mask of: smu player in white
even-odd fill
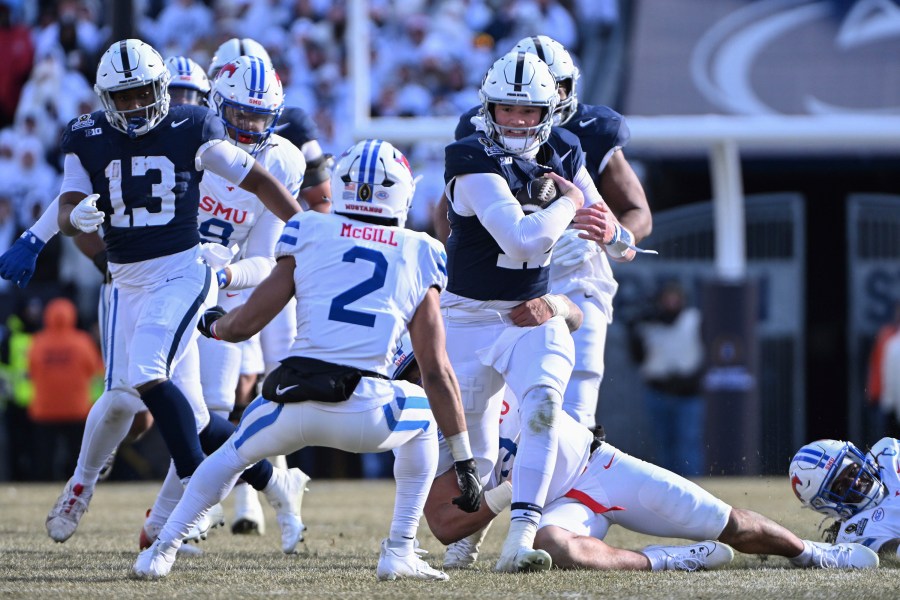
[[[549,556],[532,548],[554,461],[557,431],[554,426],[574,361],[573,342],[562,317],[566,307],[548,294],[550,251],[570,222],[592,240],[603,241],[615,220],[601,220],[598,215],[606,209],[584,166],[584,156],[575,136],[563,130],[550,130],[559,98],[556,82],[548,66],[534,54],[515,52],[499,58],[486,73],[479,93],[484,107],[479,131],[446,147],[445,176],[451,232],[447,242],[449,283],[442,299],[450,358],[459,376],[474,454],[483,473],[489,470],[497,458],[497,422],[505,385],[520,399],[525,427],[513,487],[510,531],[495,569],[509,571],[550,568]],[[560,186],[563,196],[543,210],[526,216],[514,194],[530,181],[547,173]],[[429,525],[439,538],[443,520],[448,519],[446,498],[452,496],[454,482],[444,473],[436,481],[426,511]],[[517,327],[520,318],[535,311],[542,315],[533,327]],[[439,474],[449,468],[449,460],[443,454]]]
[[[216,272],[219,289],[218,303],[227,310],[240,305],[243,297],[241,290],[250,290],[269,275],[274,265],[274,247],[285,223],[266,208],[257,196],[214,174],[209,174],[200,183],[199,233],[204,243],[204,258]],[[292,143],[272,133],[284,106],[283,88],[274,69],[257,57],[243,56],[222,66],[212,87],[211,102],[225,125],[230,141],[249,153],[295,196],[299,193],[305,167],[303,155]],[[200,376],[204,400],[209,410],[224,420],[213,422],[222,425],[233,409],[242,359],[242,347],[231,344],[219,344],[202,337],[197,341],[200,354]],[[171,471],[145,524],[141,542],[141,549],[148,547],[180,498],[182,490],[175,473]],[[263,533],[263,514],[253,486],[243,483],[236,487],[237,501],[236,523],[245,520],[249,511],[256,532]],[[298,490],[298,506],[309,478],[300,469],[289,469],[294,489]],[[293,531],[295,514],[279,515],[282,532]],[[293,552],[298,541],[303,539],[292,534],[284,542],[283,551]],[[284,325],[281,321],[290,337],[295,329],[292,324]],[[232,432],[229,428],[218,433],[223,440]],[[281,354],[286,355],[288,346],[285,340]]]
[[[204,457],[197,431],[211,423],[198,389],[181,390],[170,378],[182,361],[196,361],[193,328],[199,309],[210,301],[212,273],[202,261],[197,226],[199,183],[203,168],[221,175],[256,194],[285,221],[300,208],[289,192],[247,153],[222,141],[226,136],[221,120],[204,108],[181,105],[170,108],[167,88],[169,73],[157,51],[139,40],[124,40],[113,44],[100,60],[95,88],[105,109],[73,121],[64,133],[65,175],[59,202],[58,226],[67,235],[96,232],[101,225],[112,277],[111,305],[106,328],[107,373],[106,396],[130,399],[136,390],[144,404],[130,407],[133,414],[146,406],[154,416],[181,478],[187,479]],[[47,520],[48,533],[59,542],[72,535],[92,495],[97,474],[77,469]],[[246,477],[269,481],[272,486],[286,488],[282,473],[262,464]],[[100,466],[127,430],[130,420],[109,448],[101,448]],[[196,369],[186,367],[180,370],[190,375]]]
[[[378,579],[448,579],[445,574],[432,568],[415,554],[415,537],[425,500],[437,463],[437,424],[441,428],[453,455],[462,495],[455,501],[462,510],[475,511],[479,508],[481,486],[467,438],[458,385],[445,351],[438,292],[446,283],[445,255],[439,243],[424,234],[403,229],[414,185],[406,158],[391,145],[380,140],[366,140],[353,146],[335,165],[331,188],[342,191],[333,200],[335,214],[302,213],[287,224],[276,249],[277,267],[242,306],[226,315],[219,307],[206,311],[199,325],[205,336],[237,342],[256,333],[295,296],[297,300],[298,332],[289,356],[266,378],[262,396],[249,406],[236,433],[196,471],[183,497],[155,544],[139,556],[132,570],[140,577],[156,578],[168,575],[184,534],[200,515],[228,492],[246,466],[269,455],[293,451],[308,445],[322,445],[359,453],[394,449],[397,495],[389,537],[383,541],[377,569]],[[397,342],[408,327],[418,355],[425,388],[388,379]]]
[[[789,472],[793,491],[804,506],[834,519],[835,523],[827,530],[827,541],[858,542],[876,551],[883,557],[900,556],[900,461],[900,440],[887,437],[878,441],[867,453],[863,453],[853,443],[828,439],[816,441],[802,447],[792,459]]]

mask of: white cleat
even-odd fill
[[[224,526],[226,521],[224,509],[220,503],[217,503],[210,508],[207,514],[210,522],[210,529],[213,529]]]
[[[56,503],[47,516],[45,524],[50,538],[59,543],[64,542],[72,536],[76,530],[82,517],[87,510],[93,493],[93,489],[88,489],[79,483],[75,483],[70,478]]]
[[[878,554],[869,548],[857,543],[847,543],[831,544],[820,542],[805,541],[812,547],[812,556],[809,563],[804,565],[799,565],[792,560],[792,563],[798,566],[827,569],[862,569],[877,568],[880,562]]]
[[[135,577],[143,579],[156,580],[167,576],[171,570],[174,563],[178,548],[181,543],[163,544],[160,540],[156,540],[149,548],[141,552],[132,568],[132,572]]]
[[[658,570],[696,571],[696,570],[717,568],[732,561],[735,553],[728,545],[713,541],[705,541],[699,543],[681,546],[669,546],[655,545],[647,547],[641,552],[649,557],[653,555],[660,560],[662,567]]]
[[[232,534],[252,534],[263,535],[265,531],[265,518],[257,491],[252,486],[242,483],[235,486],[231,494],[234,499],[235,516],[231,526]]]
[[[443,564],[443,569],[468,569],[473,568],[477,560],[480,548],[480,544],[475,542],[472,538],[474,536],[469,536],[447,546]]]
[[[269,504],[275,509],[277,520],[282,532],[282,549],[285,554],[292,554],[297,553],[296,545],[304,539],[303,532],[306,528],[303,524],[301,517],[302,499],[310,478],[298,468],[292,468],[286,471],[282,469],[274,468],[272,479],[264,491]]]
[[[381,544],[381,549],[376,572],[377,578],[382,581],[390,581],[402,579],[438,580],[443,581],[450,577],[445,573],[433,568],[418,556],[425,551],[410,550],[407,554],[401,554],[402,550],[388,547],[388,539],[384,539]]]
[[[502,572],[517,572],[540,571],[550,570],[552,564],[552,560],[549,554],[543,550],[537,550],[526,547],[521,547],[514,553],[502,554],[494,568],[495,571]]]

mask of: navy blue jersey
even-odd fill
[[[461,296],[477,300],[526,300],[547,294],[549,285],[549,260],[512,264],[494,239],[475,216],[461,216],[453,210],[452,190],[448,211],[451,233],[447,241],[448,291]],[[445,181],[450,182],[455,176],[476,173],[495,173],[506,179],[513,195],[530,180],[552,171],[571,181],[584,164],[584,155],[575,136],[566,130],[553,130],[547,142],[541,146],[534,161],[507,152],[480,131],[448,146],[445,150]]]
[[[577,136],[586,156],[587,169],[599,189],[599,174],[613,148],[624,148],[630,140],[630,131],[623,116],[607,106],[579,104],[576,113],[562,128],[570,131]],[[477,114],[482,106],[478,105],[470,109],[461,116],[455,131],[455,139],[459,140],[475,132],[475,128],[470,119]]]
[[[630,131],[623,116],[610,108],[602,105],[591,105],[579,104],[576,112],[569,121],[562,126],[577,136],[586,155],[587,168],[598,189],[601,170],[613,149],[625,147],[630,140]]]
[[[121,264],[143,261],[184,251],[199,243],[198,223],[199,185],[203,173],[195,168],[196,151],[208,140],[226,137],[224,125],[216,114],[204,107],[188,105],[171,106],[167,116],[149,132],[134,139],[115,129],[109,124],[102,110],[74,119],[64,130],[61,145],[63,152],[76,154],[90,177],[94,192],[100,195],[96,206],[106,214],[103,226],[103,236],[110,262]]]
[[[308,114],[302,109],[298,107],[285,107],[285,108],[275,127],[275,133],[285,138],[292,143],[300,150],[304,144],[310,141],[318,139],[319,133],[316,124]]]

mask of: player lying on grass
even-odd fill
[[[897,556],[900,545],[900,443],[896,438],[885,437],[877,442],[867,453],[862,453],[853,443],[830,439],[820,440],[803,446],[791,460],[790,473],[792,489],[804,506],[836,520],[826,531],[826,541],[855,542],[860,543],[879,553],[882,557]]]
[[[875,568],[880,562],[875,552],[857,543],[832,544],[805,540],[759,513],[731,506],[694,483],[674,473],[631,456],[608,443],[595,441],[591,432],[567,414],[560,415],[558,451],[547,501],[535,541],[535,549],[547,553],[547,560],[561,568],[609,570],[692,570],[722,566],[733,559],[732,547],[743,553],[785,556],[795,567],[836,568]],[[485,527],[511,503],[510,475],[516,454],[519,420],[514,398],[500,423],[500,457],[487,488],[480,511],[464,515],[448,502],[425,507],[429,525],[436,537],[445,544],[461,540],[445,558],[444,568],[468,568],[475,563]],[[685,546],[650,546],[638,552],[613,547],[602,541],[613,524],[647,535],[707,541]],[[415,359],[413,354],[406,359],[406,369],[395,376],[416,380]]]

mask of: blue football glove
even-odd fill
[[[37,258],[46,243],[35,236],[30,230],[26,230],[0,258],[0,277],[13,282],[21,288],[25,288],[34,273]]]

